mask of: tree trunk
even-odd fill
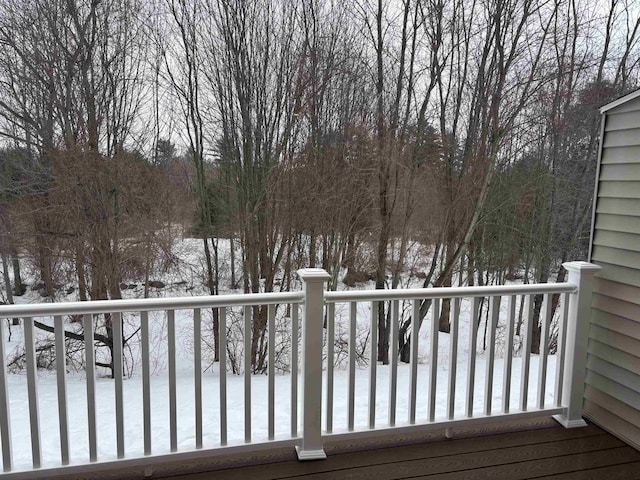
[[[317,261],[316,239],[315,232],[312,230],[309,236],[309,268],[315,268]]]
[[[8,304],[13,304],[14,302],[12,294],[12,289],[10,280],[9,275],[9,268],[6,254],[3,252],[1,252],[0,255],[2,259],[3,273],[6,291],[7,300]],[[13,325],[19,325],[19,318],[14,318],[12,322]]]
[[[76,263],[76,273],[78,281],[78,287],[79,297],[81,301],[88,301],[87,294],[88,289],[86,282],[85,258],[82,246],[78,243],[76,246],[75,265]]]
[[[26,285],[22,282],[21,273],[20,263],[17,255],[14,250],[11,255],[11,259],[13,272],[14,276],[14,288],[13,292],[14,296],[22,296],[26,291]]]
[[[0,256],[2,261],[3,273],[3,278],[5,283],[5,287],[7,299],[8,304],[13,304],[12,286],[10,280],[9,273],[9,269],[8,265],[7,256],[4,252],[0,252]]]
[[[231,288],[236,290],[237,286],[235,268],[235,243],[233,233],[229,236],[230,246],[230,260]]]
[[[552,296],[551,315],[553,319],[553,315],[554,316],[558,306],[560,298],[560,294],[553,294]],[[560,267],[556,279],[556,283],[564,283],[566,276],[566,270],[562,267]],[[563,254],[562,263],[566,262],[566,255]]]
[[[543,303],[544,295],[540,294],[536,294],[534,297],[534,303],[533,318],[531,330],[531,353],[535,354],[539,354],[540,350],[541,332],[540,320],[542,303]]]
[[[207,285],[210,295],[216,295],[217,292],[216,283],[214,279],[214,275],[211,254],[207,237],[206,235],[203,239],[204,250],[206,262],[207,274]],[[214,361],[219,361],[219,321],[216,307],[212,309],[213,319],[213,323],[212,327],[214,335]]]

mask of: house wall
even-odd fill
[[[584,412],[586,417],[640,449],[640,98],[636,98],[605,112],[603,138],[593,226],[591,261],[603,267],[596,277],[589,339]]]

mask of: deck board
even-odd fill
[[[607,478],[640,479],[640,453],[594,425],[568,430],[558,426],[528,431],[495,434],[484,437],[463,438],[350,453],[334,454],[324,461],[307,462],[289,461],[219,470],[214,472],[177,476],[175,480],[235,480],[244,479],[267,480],[287,479],[293,480],[368,479],[392,480],[425,478],[442,480],[465,479],[521,479],[534,478],[575,479],[592,478],[600,480]]]
[[[526,466],[528,472],[530,462],[538,463],[548,459],[553,463],[559,455],[563,457],[582,452],[596,453],[616,447],[625,447],[622,442],[605,435],[586,439],[576,439],[565,441],[528,445],[503,449],[485,450],[467,453],[440,456],[409,461],[390,462],[371,466],[341,470],[351,479],[382,478],[389,480],[396,480],[410,478],[424,478],[446,474],[451,474],[442,478],[468,478],[470,472],[489,472],[487,478],[498,478],[497,472],[507,471],[505,478],[527,478],[515,473],[521,464]],[[335,471],[326,473],[291,477],[292,479],[323,480],[335,478]]]
[[[454,432],[454,438],[448,439],[439,433],[417,442],[408,443],[406,438],[392,436],[383,440],[376,448],[353,441],[341,444],[332,441],[327,460],[301,462],[294,460],[295,454],[290,450],[228,456],[213,456],[214,463],[205,464],[204,459],[154,466],[152,478],[180,480],[310,480],[357,479],[395,480],[420,478],[436,480],[501,479],[515,480],[532,478],[562,480],[607,480],[611,479],[640,480],[640,452],[593,424],[583,428],[565,429],[548,417],[526,421],[521,425],[505,423],[491,427],[467,428]],[[137,468],[78,477],[63,477],[67,479],[144,479],[144,473]]]
[[[633,462],[620,465],[616,465],[586,470],[578,470],[569,473],[538,477],[539,480],[636,480],[640,479],[640,462]]]

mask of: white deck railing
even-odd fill
[[[12,478],[45,478],[56,473],[78,473],[127,466],[152,467],[154,463],[211,455],[214,449],[249,451],[276,446],[295,445],[300,459],[324,458],[324,444],[333,440],[384,434],[398,428],[403,431],[433,428],[449,429],[467,424],[541,414],[553,415],[567,427],[582,425],[581,414],[592,274],[599,268],[581,261],[564,264],[570,274],[568,283],[477,287],[327,292],[323,286],[330,276],[320,269],[306,269],[298,271],[305,290],[297,292],[131,300],[0,306],[0,319],[21,318],[24,332],[28,405],[16,405],[28,409],[31,445],[32,469],[13,468],[11,417],[15,405],[9,406],[9,375],[5,363],[5,321],[0,329],[0,439],[4,476]],[[227,358],[226,354],[227,308],[242,307],[244,330],[244,366],[251,365],[251,307],[268,305],[267,326],[268,429],[266,438],[255,438],[252,426],[252,368],[243,368],[244,445],[228,446]],[[90,463],[79,465],[70,456],[70,444],[64,321],[65,315],[83,316],[86,394],[87,439]],[[51,433],[41,431],[34,318],[51,317],[54,324],[60,465],[42,467],[42,437]],[[92,314],[111,314],[113,333],[114,392],[117,460],[101,458],[96,415],[96,378]],[[125,408],[123,392],[123,336],[122,313],[140,312],[144,456],[133,457],[125,452]],[[155,451],[152,442],[152,411],[149,324],[149,311],[167,311],[169,423],[170,453]],[[194,438],[192,448],[178,447],[178,424],[182,422],[177,404],[175,311],[190,309],[193,313]],[[220,341],[220,365],[217,386],[219,398],[219,441],[214,445],[203,443],[203,408],[202,309],[218,309]],[[481,298],[490,301],[484,391],[476,392],[476,322],[471,320],[464,412],[455,410],[460,300],[464,298],[471,302],[471,318],[476,319]],[[290,434],[275,441],[276,404],[275,389],[275,310],[275,304],[291,306],[291,333]],[[346,305],[349,312],[347,422],[338,429],[334,424],[334,350],[336,305]],[[356,333],[358,304],[371,301],[368,373],[368,427],[356,431],[355,419]],[[389,302],[391,318],[388,413],[385,424],[376,423],[377,368],[377,302]],[[396,419],[398,395],[398,326],[401,301],[413,301],[407,418]],[[445,416],[436,416],[438,356],[438,321],[441,299],[452,298]],[[418,417],[418,323],[421,300],[431,299],[433,303],[425,327],[430,331],[428,387],[419,397],[427,399],[426,418]],[[531,333],[534,295],[545,294],[541,317],[541,336],[535,409],[528,405],[530,364],[536,358],[531,355]],[[548,343],[551,321],[551,295],[563,294],[557,341],[554,402],[546,402]],[[503,296],[507,303],[501,406],[493,405],[495,345],[494,340]],[[513,340],[517,299],[525,301],[520,381],[512,379]],[[305,306],[302,318],[301,381],[298,385],[298,306]],[[519,383],[520,395],[518,405],[511,405],[511,388]],[[482,413],[474,412],[474,398],[483,395]],[[326,387],[322,389],[323,352],[326,356]],[[326,311],[326,350],[322,343]]]

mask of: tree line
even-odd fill
[[[11,267],[15,284],[5,292],[8,300],[22,292],[19,256],[32,258],[46,295],[53,298],[61,278],[73,278],[81,300],[119,298],[127,277],[148,277],[157,262],[171,261],[167,246],[181,219],[202,242],[206,289],[214,296],[221,288],[219,239],[230,239],[230,286],[250,293],[294,288],[297,267],[322,267],[332,274],[330,288],[372,279],[379,290],[419,282],[422,286],[483,285],[521,277],[525,281],[564,280],[563,260],[586,258],[599,131],[598,107],[638,87],[638,3],[631,0],[421,0],[332,2],[328,0],[29,0],[4,0],[0,6],[0,117],[2,189],[0,200],[0,247],[7,286]],[[267,307],[254,307],[251,358],[256,373],[265,370]],[[380,301],[378,316],[378,361],[389,362],[390,308]],[[409,360],[410,318],[401,319],[400,358]],[[112,338],[109,315],[96,320],[106,346]],[[443,301],[439,330],[449,331],[449,302]],[[218,355],[217,316],[213,311],[214,352]],[[539,342],[539,328],[534,328],[533,351]],[[421,303],[421,321],[432,305]],[[533,302],[538,320],[542,296]]]

